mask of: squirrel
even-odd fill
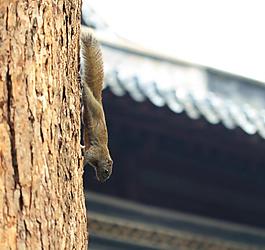
[[[81,29],[81,37],[80,41],[81,51],[81,74],[82,94],[83,112],[82,117],[84,136],[84,165],[89,164],[95,169],[97,179],[101,182],[105,182],[111,175],[113,162],[108,148],[108,134],[102,102],[102,93],[104,78],[104,71],[102,55],[99,42],[97,40],[91,29]]]

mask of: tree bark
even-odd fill
[[[0,249],[87,249],[87,237],[86,218],[82,176],[83,172],[80,144],[80,90],[78,80],[79,43],[80,25],[80,0],[44,0],[40,1],[22,0],[1,0],[0,5]]]

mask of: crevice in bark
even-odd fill
[[[7,101],[8,103],[7,108],[8,106],[7,113],[7,120],[10,130],[11,148],[12,161],[12,165],[14,169],[15,179],[15,185],[19,182],[17,158],[17,154],[15,146],[15,138],[14,123],[12,117],[11,111],[12,105],[12,98],[13,100],[12,93],[12,83],[11,76],[9,72],[9,66],[7,66],[6,78],[7,90]]]
[[[41,0],[37,1],[38,14],[39,12],[40,14],[40,10],[42,1]]]
[[[42,143],[44,143],[44,136],[42,128],[43,126],[43,116],[41,113],[40,118],[40,128],[39,126],[40,130],[40,135]]]
[[[9,70],[9,65],[7,65],[6,79],[7,89],[7,104],[8,102],[7,109],[7,121],[9,126],[10,132],[11,151],[12,159],[12,165],[14,172],[14,179],[15,187],[13,188],[20,190],[19,205],[21,210],[23,207],[23,202],[19,180],[19,175],[17,159],[17,153],[15,139],[15,135],[14,122],[12,116],[12,111],[11,111],[13,104],[12,85],[12,81],[11,76]]]
[[[7,15],[6,20],[6,28],[5,26],[6,30],[8,30],[8,19],[9,15],[8,17],[9,11],[8,6],[6,10]]]
[[[63,86],[62,95],[62,101],[66,101],[66,90],[65,86]]]
[[[66,9],[65,2],[63,5],[63,12],[65,13],[64,15],[65,23],[64,21],[65,26],[66,36],[65,35],[66,39],[66,45],[67,61],[69,56],[68,54],[69,46],[69,36],[68,38],[69,32],[69,24],[71,25],[70,21],[69,23],[69,18],[67,14],[65,14],[69,12]],[[68,67],[65,68],[66,72],[66,76],[68,77],[68,72],[69,74]]]
[[[39,226],[40,237],[41,249],[43,250],[44,248],[43,239],[41,234],[42,230],[41,226],[41,222],[37,220],[37,222]]]
[[[32,25],[32,39],[33,41],[33,37],[37,32],[38,24],[36,16],[33,20]]]
[[[68,49],[69,44],[68,33],[68,16],[65,14],[64,19],[65,19],[65,23],[66,35],[66,46]],[[67,13],[65,9],[65,5],[63,5],[64,13],[66,13]]]
[[[29,96],[27,95],[26,97],[28,109],[29,115],[28,119],[31,121],[32,128],[33,130],[35,119],[34,115],[30,107],[30,105]],[[28,84],[28,77],[26,77],[25,80],[26,93],[29,93]]]

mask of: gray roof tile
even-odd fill
[[[253,134],[258,133],[261,137],[265,138],[265,111],[258,110],[246,103],[242,103],[228,98],[220,98],[216,93],[210,92],[207,88],[207,80],[204,76],[205,73],[203,69],[189,68],[170,64],[166,62],[154,60],[122,51],[118,49],[103,46],[103,54],[106,67],[106,72],[105,83],[115,95],[122,96],[128,93],[134,101],[141,102],[147,99],[156,106],[161,107],[166,106],[175,113],[185,112],[192,119],[197,119],[203,116],[210,124],[215,124],[222,123],[226,128],[231,129],[239,127],[249,134]]]

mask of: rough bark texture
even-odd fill
[[[0,249],[87,249],[87,237],[85,209],[82,178],[83,171],[80,147],[80,91],[78,81],[78,61],[80,21],[80,0],[45,0],[39,1],[23,0],[1,0],[0,5]]]

